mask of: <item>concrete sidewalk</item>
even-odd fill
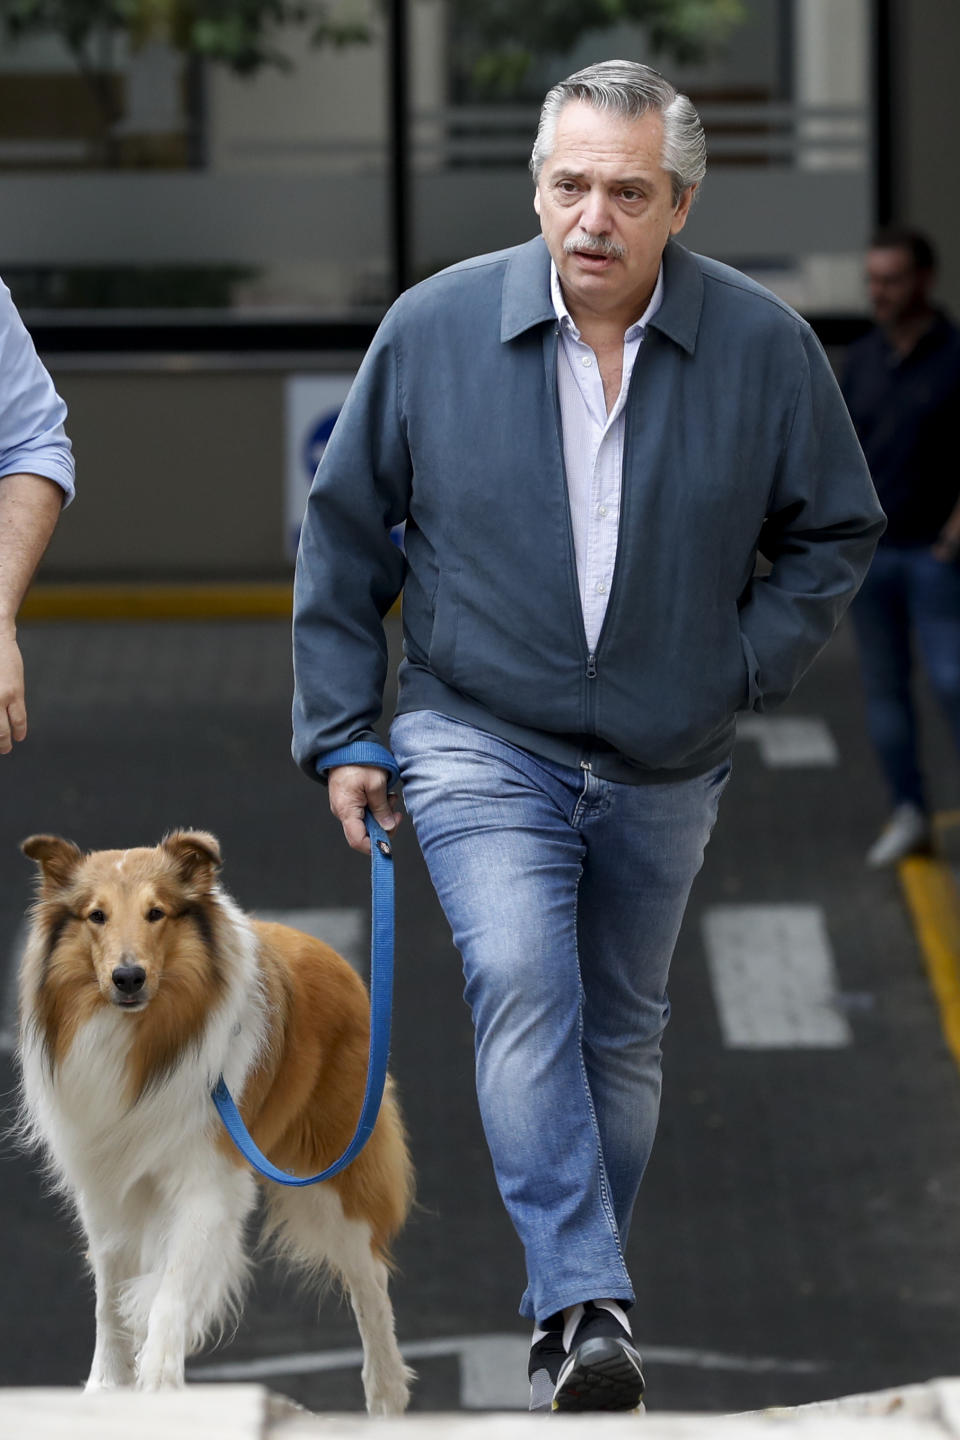
[[[542,1417],[505,1412],[474,1416],[444,1413],[372,1419],[362,1415],[311,1414],[260,1386],[193,1386],[181,1391],[149,1395],[121,1392],[86,1396],[70,1390],[0,1389],[0,1436],[5,1440],[159,1440],[275,1440],[449,1440],[529,1440],[538,1424],[562,1425],[565,1440],[595,1440],[599,1427],[609,1440],[705,1440],[722,1435],[723,1440],[750,1440],[774,1430],[817,1440],[855,1440],[864,1435],[876,1440],[933,1440],[937,1437],[960,1437],[960,1380],[946,1379],[910,1387],[785,1410],[731,1416],[680,1414],[666,1416],[601,1414]]]

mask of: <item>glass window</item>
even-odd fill
[[[249,75],[184,54],[157,39],[137,47],[126,33],[97,32],[80,54],[53,33],[31,35],[0,50],[0,155],[5,200],[0,232],[0,267],[21,306],[78,309],[177,309],[330,315],[382,310],[389,272],[386,221],[386,66],[381,24],[372,24],[373,0],[342,17],[359,38],[344,46],[312,46],[307,26],[287,26],[270,41],[283,65],[265,64]]]
[[[284,63],[239,76],[226,65],[189,57],[156,39],[138,46],[125,32],[97,33],[79,56],[54,33],[35,33],[0,50],[0,162],[4,186],[0,266],[22,307],[116,314],[179,310],[212,315],[376,319],[391,298],[389,61],[385,12],[375,0],[339,0],[331,14],[353,43],[313,46],[306,26],[278,29],[271,41]],[[568,0],[550,10],[529,0],[408,0],[410,125],[409,204],[413,280],[469,255],[520,242],[537,231],[527,164],[542,94],[559,76],[613,54],[652,62],[692,96],[702,113],[710,146],[708,176],[683,237],[690,246],[744,268],[809,315],[861,310],[861,250],[874,216],[869,48],[872,0],[742,0],[742,18],[719,51],[698,60],[655,50],[651,33],[640,24],[590,28],[594,8]]]

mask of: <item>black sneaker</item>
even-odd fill
[[[563,1341],[564,1320],[562,1312],[557,1312],[535,1329],[529,1357],[528,1372],[530,1383],[530,1411],[551,1411],[554,1393],[561,1367],[566,1357]]]
[[[560,1368],[552,1401],[552,1410],[570,1412],[609,1411],[632,1411],[640,1406],[645,1388],[640,1358],[628,1329],[615,1314],[592,1302],[586,1302],[571,1318],[566,1328],[567,1356]]]

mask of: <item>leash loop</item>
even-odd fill
[[[250,1165],[267,1179],[289,1187],[305,1187],[327,1180],[341,1171],[356,1157],[372,1133],[379,1111],[386,1079],[389,1050],[394,966],[394,875],[391,846],[384,830],[368,811],[365,815],[365,825],[371,840],[371,952],[370,979],[370,1037],[366,1085],[360,1115],[354,1135],[340,1158],[315,1176],[299,1177],[274,1165],[254,1143],[221,1074],[212,1092],[212,1100],[232,1141]]]

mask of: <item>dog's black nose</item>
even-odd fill
[[[146,977],[146,971],[140,965],[122,965],[116,967],[112,973],[112,981],[117,991],[125,995],[133,995],[143,988]]]

